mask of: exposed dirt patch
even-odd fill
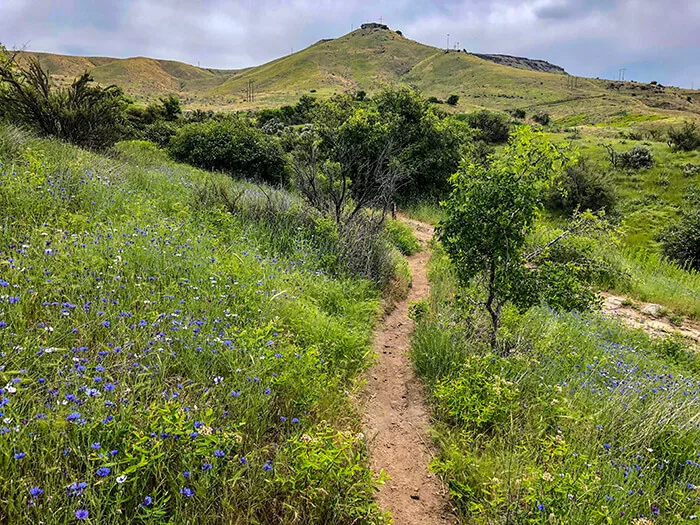
[[[433,234],[432,226],[415,221],[402,219],[414,228],[415,234],[425,249],[408,259],[413,275],[413,284],[407,298],[399,303],[391,314],[387,316],[375,336],[374,345],[378,362],[368,373],[364,394],[364,431],[367,438],[373,471],[378,472],[383,469],[390,478],[379,492],[378,501],[382,509],[390,511],[396,525],[458,523],[450,507],[446,488],[438,477],[430,472],[429,464],[434,452],[429,434],[430,409],[425,400],[425,393],[421,381],[415,376],[408,354],[413,323],[408,317],[408,304],[427,297],[430,292],[425,269],[430,254],[427,245]]]
[[[625,297],[605,293],[601,294],[604,299],[603,308],[604,313],[617,317],[625,324],[634,328],[640,328],[655,336],[661,336],[677,334],[694,341],[700,344],[700,323],[687,318],[675,319],[676,325],[672,323],[670,318],[659,305],[647,303],[638,303],[631,301]]]

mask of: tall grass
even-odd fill
[[[372,499],[377,481],[366,465],[364,442],[346,394],[358,372],[367,366],[372,325],[379,305],[379,289],[373,282],[350,272],[328,273],[318,244],[305,233],[266,228],[264,218],[236,217],[220,204],[201,201],[197,190],[212,182],[235,185],[229,178],[168,162],[139,144],[126,145],[117,157],[106,158],[52,141],[31,140],[0,151],[0,523],[67,523],[82,519],[95,523],[377,523],[386,520]]]
[[[463,320],[463,312],[451,295],[456,290],[448,272],[436,270],[448,264],[438,250],[433,258],[430,277],[435,280],[429,309],[419,318],[411,351],[417,370],[429,387],[436,417],[435,434],[440,450],[433,467],[449,484],[451,497],[465,520],[471,523],[686,523],[696,518],[700,480],[700,432],[698,428],[700,385],[698,359],[681,340],[652,340],[642,332],[625,329],[618,322],[593,313],[585,315],[558,313],[541,306],[522,314],[510,309],[504,315],[502,342],[511,352],[506,356],[492,354],[473,328]]]

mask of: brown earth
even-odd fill
[[[700,344],[700,323],[684,317],[680,326],[673,325],[661,306],[648,303],[634,303],[626,297],[603,293],[603,312],[608,315],[617,317],[623,324],[635,328],[640,328],[654,336],[663,336],[676,334]]]
[[[433,228],[426,224],[404,219],[414,230],[424,249],[419,253],[408,258],[413,277],[412,287],[407,298],[398,304],[391,314],[387,316],[375,336],[374,345],[378,361],[369,371],[364,392],[364,416],[363,427],[370,451],[371,465],[375,472],[385,471],[389,478],[379,491],[378,502],[383,510],[389,510],[397,525],[458,523],[450,506],[446,488],[438,477],[430,472],[429,467],[434,451],[429,434],[430,408],[426,403],[423,385],[414,373],[408,353],[414,324],[407,315],[409,302],[428,298],[429,286],[426,274],[426,264],[429,258],[428,243],[433,234]]]

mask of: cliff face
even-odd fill
[[[481,54],[473,53],[474,56],[499,64],[520,69],[559,74],[568,74],[563,68],[545,61],[507,55],[493,54]]]

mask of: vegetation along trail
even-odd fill
[[[381,507],[391,512],[394,522],[401,525],[457,522],[450,509],[446,490],[439,478],[429,472],[429,464],[433,454],[428,432],[430,409],[426,403],[421,381],[415,375],[408,354],[413,323],[408,316],[409,303],[427,297],[430,290],[425,269],[429,257],[428,244],[433,234],[433,227],[416,221],[405,220],[414,230],[424,249],[408,259],[413,278],[413,284],[408,297],[397,305],[376,334],[374,344],[377,355],[377,363],[369,372],[365,390],[366,402],[363,426],[368,440],[372,467],[376,473],[383,469],[390,477],[381,488],[378,498]]]

